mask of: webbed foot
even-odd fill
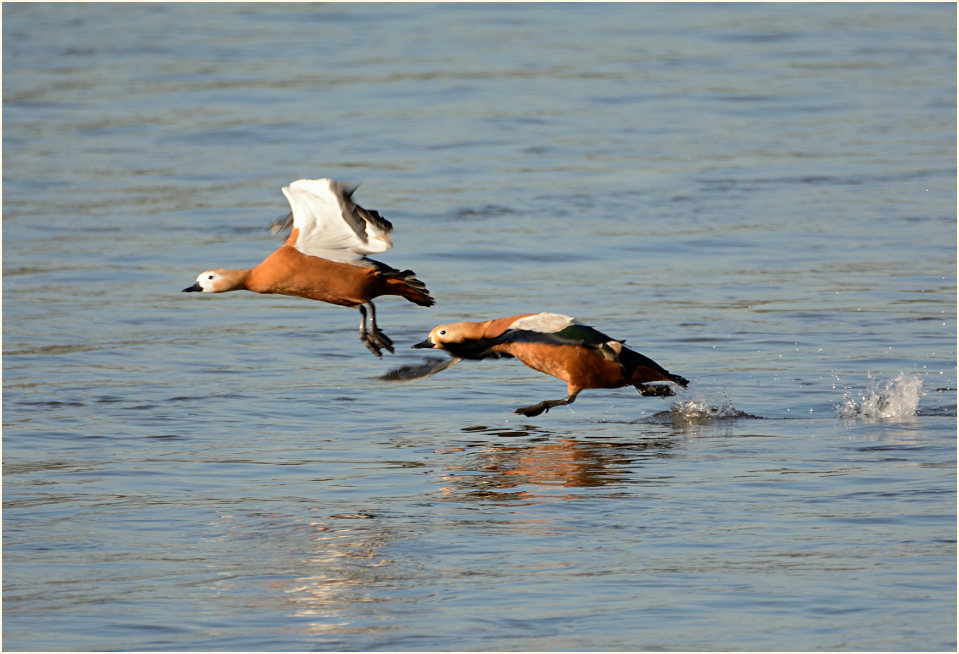
[[[377,329],[371,331],[360,331],[360,341],[375,355],[381,358],[382,354],[381,350],[385,349],[391,353],[394,353],[393,341],[384,333]]]
[[[514,413],[530,417],[536,416],[548,411],[552,407],[571,404],[575,399],[579,391],[559,400],[546,400],[530,406],[515,409]]]
[[[544,401],[531,406],[518,408],[513,412],[528,417],[533,417],[539,415],[544,412],[547,412],[551,406],[548,401]]]
[[[638,384],[635,387],[640,394],[644,396],[655,397],[663,397],[674,396],[675,394],[674,390],[669,385],[652,385]]]
[[[386,334],[379,329],[376,323],[376,318],[375,307],[371,301],[368,305],[370,309],[370,326],[367,330],[367,311],[364,305],[357,305],[361,315],[361,319],[359,327],[359,336],[362,343],[376,356],[382,358],[381,350],[385,349],[391,353],[394,353],[393,342]]]
[[[385,349],[391,353],[394,353],[393,341],[383,332],[377,327],[374,325],[369,333],[369,337],[371,341],[380,348]]]

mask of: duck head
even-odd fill
[[[192,286],[182,289],[182,292],[194,292],[217,293],[240,289],[245,281],[245,275],[248,271],[224,269],[216,269],[202,272],[197,277],[195,282]]]
[[[412,346],[412,348],[423,349],[429,348],[433,349],[446,350],[448,345],[454,345],[463,343],[470,338],[466,326],[472,323],[452,323],[454,324],[442,325],[433,328],[426,339]]]

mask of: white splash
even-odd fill
[[[901,372],[895,377],[886,381],[876,380],[870,376],[867,390],[858,392],[858,398],[851,396],[847,391],[844,395],[842,404],[836,406],[836,412],[839,417],[845,419],[854,419],[859,418],[876,421],[904,419],[915,415],[922,395],[922,380],[919,375]]]
[[[662,411],[654,415],[653,419],[685,425],[701,425],[729,419],[742,418],[755,418],[757,417],[736,408],[724,394],[717,402],[715,398],[690,398],[673,401],[668,411]]]

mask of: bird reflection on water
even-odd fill
[[[309,522],[272,512],[226,518],[226,540],[245,549],[252,542],[278,558],[276,574],[264,576],[262,603],[301,621],[298,628],[304,639],[333,645],[349,634],[370,633],[383,627],[382,621],[404,606],[411,611],[418,601],[428,601],[432,591],[429,579],[420,578],[416,571],[397,569],[397,562],[408,548],[462,548],[465,559],[474,560],[474,527],[497,530],[503,538],[542,538],[565,533],[565,527],[550,520],[534,519],[511,510],[503,514],[496,508],[625,496],[630,494],[629,486],[662,483],[656,479],[640,480],[643,462],[670,456],[678,441],[634,435],[622,441],[591,440],[552,433],[533,426],[509,428],[470,426],[426,457],[435,464],[436,502],[422,506],[421,522],[414,524],[394,520],[392,505],[344,510],[345,506],[318,506]],[[238,580],[232,573],[221,581],[221,591],[230,592]],[[477,522],[472,511],[493,512]]]
[[[574,499],[588,494],[571,490],[558,495],[551,489],[593,489],[635,483],[636,469],[641,460],[668,456],[676,442],[661,438],[634,439],[630,442],[593,441],[574,438],[546,439],[542,430],[534,427],[510,430],[491,430],[484,427],[475,427],[462,430],[471,433],[481,432],[487,437],[475,444],[475,451],[458,457],[442,476],[442,492],[446,495],[503,500],[523,500],[536,502],[559,499]],[[490,442],[489,436],[517,438],[538,438],[544,441],[519,444]]]

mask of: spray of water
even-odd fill
[[[705,397],[701,396],[678,399],[671,404],[669,410],[659,412],[651,417],[655,421],[669,422],[678,425],[701,425],[739,418],[758,418],[736,408],[724,393],[719,396]]]
[[[901,420],[915,415],[922,393],[922,380],[919,375],[901,372],[895,377],[887,380],[875,380],[870,376],[866,391],[858,391],[855,397],[847,391],[844,395],[842,403],[836,406],[836,412],[839,417],[845,419],[861,419],[877,421],[888,420]]]
[[[691,422],[707,422],[731,418],[754,417],[747,413],[736,409],[728,398],[723,398],[720,404],[714,404],[705,399],[688,399],[674,403],[671,407],[671,411],[674,416]]]

